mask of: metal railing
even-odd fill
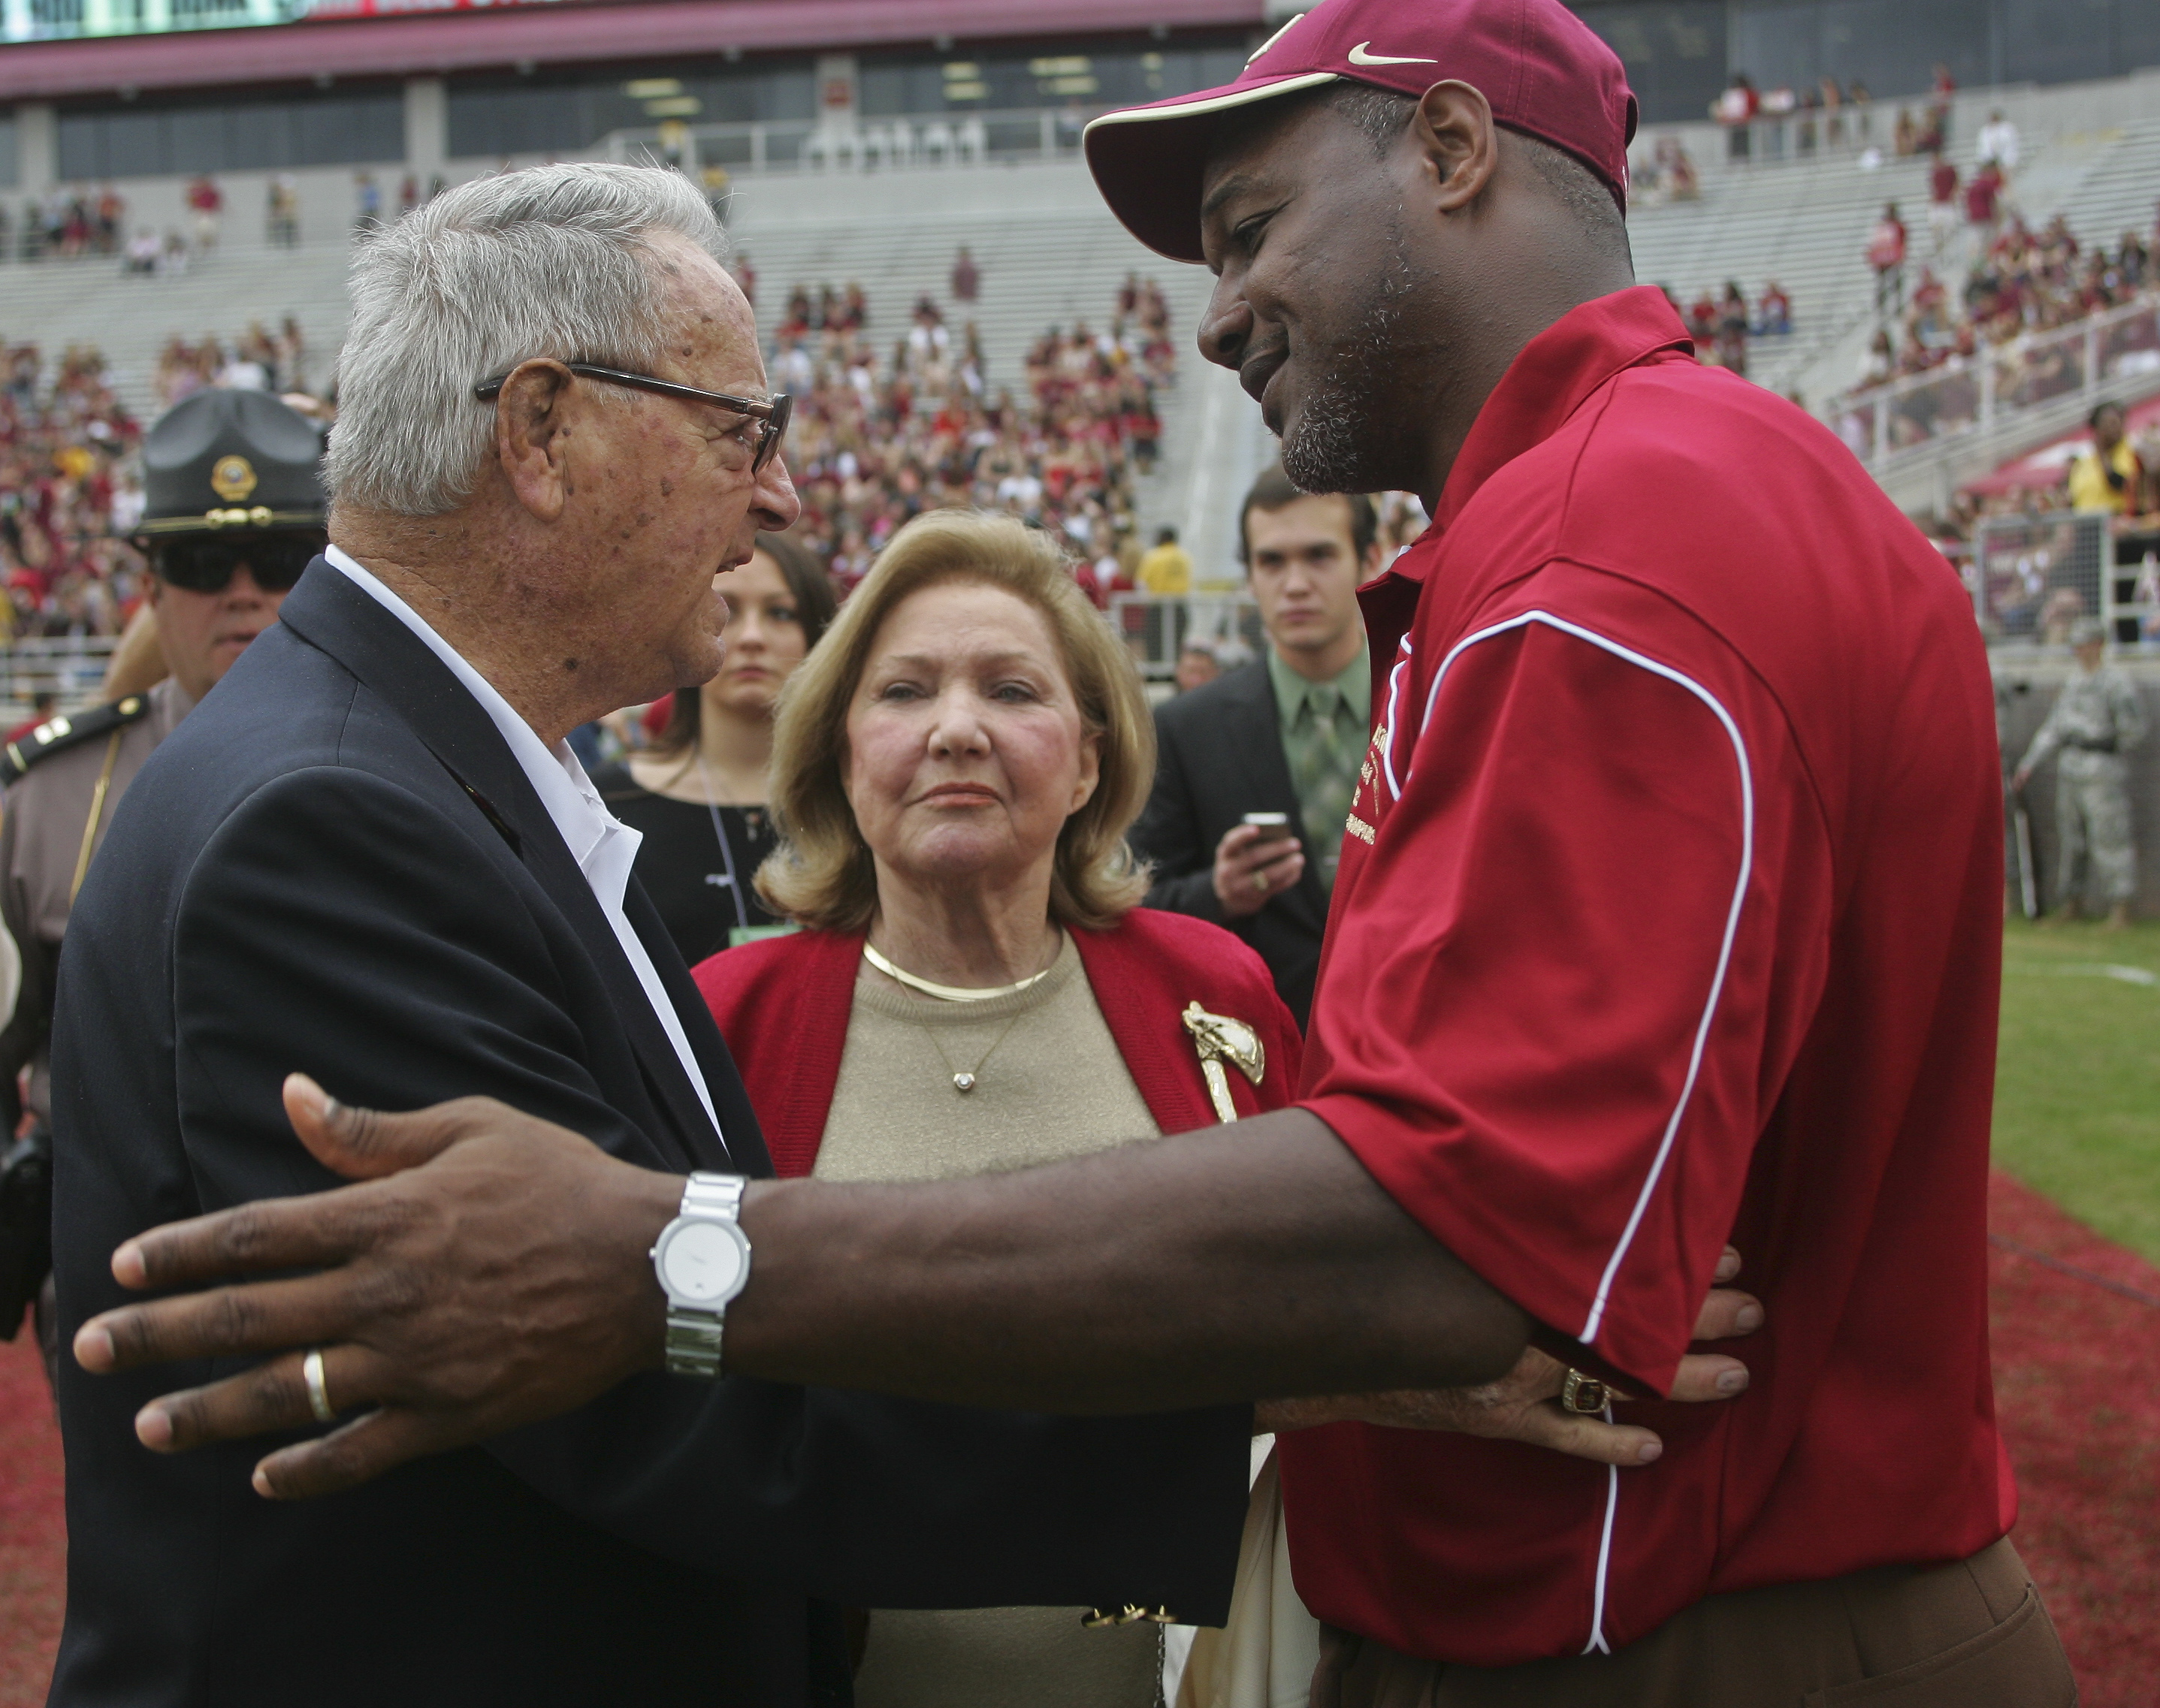
[[[1718,125],[1724,142],[1719,156],[1722,165],[1737,168],[1857,155],[1871,148],[1888,149],[1894,141],[1895,112],[1887,114],[1872,101],[1831,111],[1822,108],[1799,109],[1783,114],[1763,114],[1742,125]]]
[[[1259,656],[1265,643],[1257,603],[1247,594],[1236,593],[1161,596],[1135,592],[1112,594],[1107,614],[1114,632],[1125,643],[1145,680],[1167,681],[1174,673],[1178,656],[1187,645],[1197,644],[1212,647],[1226,667]]]
[[[49,691],[57,696],[57,711],[69,713],[96,701],[117,639],[109,634],[21,639],[5,646],[5,694],[0,700],[0,714],[10,727],[32,715],[38,694]]]
[[[2095,402],[2147,375],[2160,386],[2160,295],[2151,295],[2054,329],[2024,333],[2002,344],[1981,347],[1970,356],[1954,355],[1940,366],[1831,400],[1824,416],[1856,455],[1877,473],[1898,459],[1939,449],[1949,442],[2014,423],[2019,416],[2075,395]]]
[[[701,124],[678,122],[611,132],[604,144],[609,158],[620,162],[653,158],[696,176],[708,168],[720,167],[733,174],[778,171],[878,171],[924,166],[954,166],[1077,157],[1083,124],[1103,108],[1061,109],[1043,108],[855,119],[849,122],[785,121]]]
[[[2160,641],[2160,532],[2103,513],[2057,511],[1986,518],[1978,526],[1965,575],[1983,635],[1990,646],[2065,646],[2077,622],[2098,617],[2115,645],[2148,650]]]

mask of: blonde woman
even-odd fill
[[[1145,885],[1124,842],[1153,779],[1153,727],[1136,671],[1045,536],[1009,519],[940,510],[899,532],[781,698],[769,790],[785,839],[757,880],[769,906],[806,929],[709,960],[696,977],[745,1075],[779,1172],[840,1180],[918,1180],[1044,1162],[1281,1105],[1296,1081],[1299,1037],[1260,960],[1237,938],[1205,922],[1137,908]],[[1155,1700],[1158,1654],[1153,1624],[1084,1628],[1082,1608],[873,1612],[856,1691],[861,1708],[1145,1708]]]

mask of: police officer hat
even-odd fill
[[[288,528],[323,528],[327,503],[319,471],[324,442],[318,425],[267,393],[247,389],[201,391],[175,405],[153,425],[142,443],[145,508],[137,534],[147,542],[178,536]]]

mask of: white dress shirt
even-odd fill
[[[661,982],[657,969],[624,912],[624,898],[641,834],[610,815],[567,742],[549,749],[501,695],[400,597],[342,550],[331,545],[325,554],[331,563],[409,629],[470,692],[496,727],[532,786],[601,908],[717,1134],[720,1131],[709,1092],[680,1020]]]

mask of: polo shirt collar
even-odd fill
[[[1266,650],[1267,665],[1277,705],[1281,730],[1290,732],[1312,688],[1328,686],[1337,691],[1360,723],[1369,723],[1372,687],[1368,647],[1362,645],[1352,662],[1327,683],[1315,683],[1290,667],[1271,644]]]
[[[1661,290],[1654,286],[1637,286],[1578,305],[1525,344],[1480,411],[1442,489],[1426,539],[1437,539],[1486,481],[1508,463],[1556,432],[1590,396],[1619,371],[1669,353],[1684,352],[1693,360],[1693,339]],[[1411,580],[1422,580],[1430,554],[1411,551],[1399,558],[1392,572]]]

